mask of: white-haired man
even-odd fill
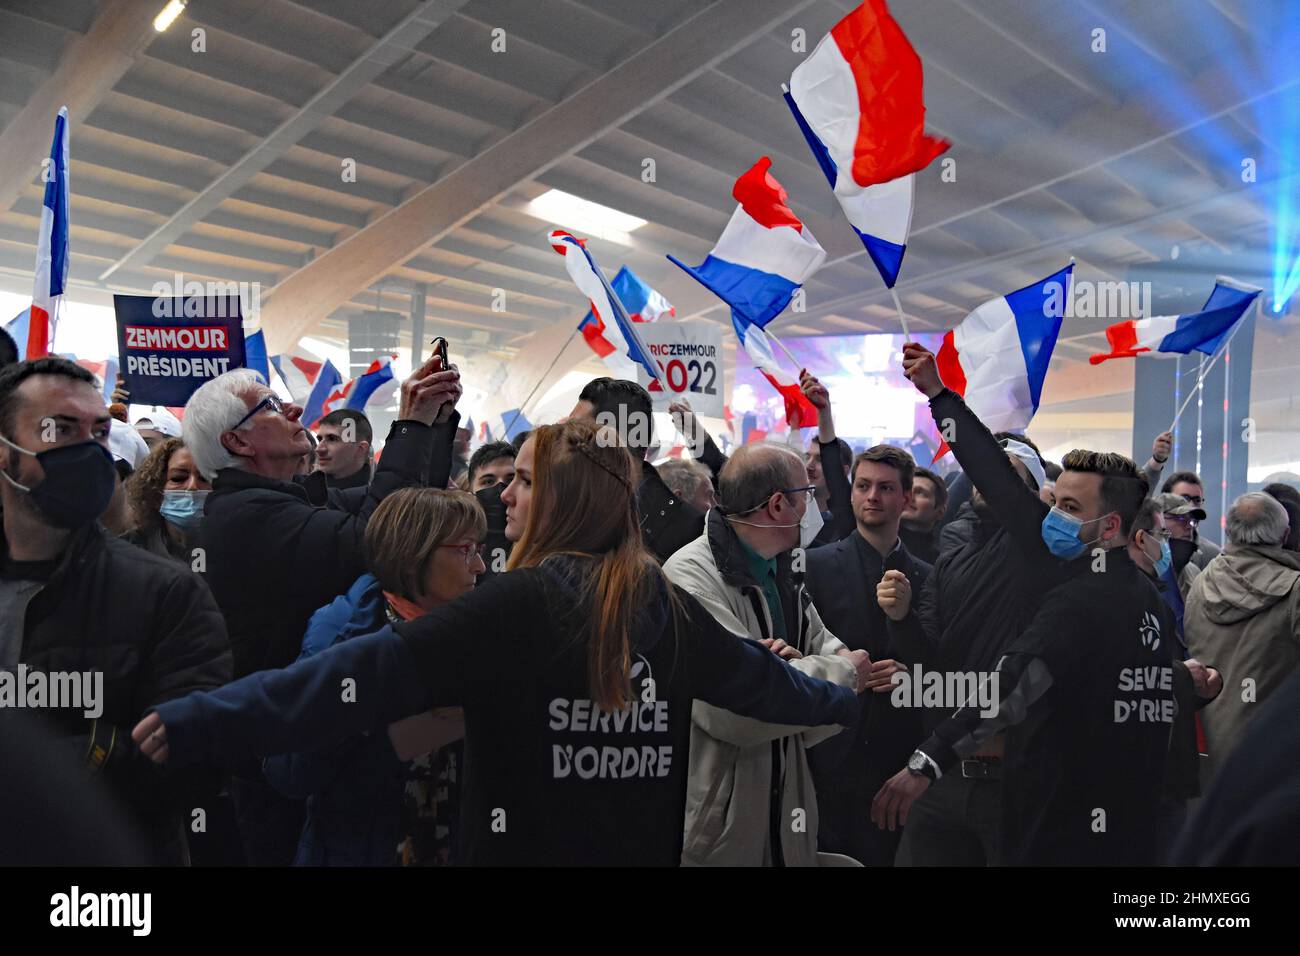
[[[302,407],[279,400],[257,374],[247,369],[231,371],[201,386],[186,405],[183,437],[199,471],[212,483],[197,541],[204,576],[227,622],[236,678],[263,669],[287,666],[296,658],[310,614],[346,590],[366,568],[362,545],[367,519],[384,497],[402,487],[423,485],[429,477],[430,448],[437,442],[446,443],[448,461],[458,419],[454,406],[462,391],[457,370],[438,371],[433,357],[402,383],[400,409],[372,482],[365,487],[329,492],[327,499],[314,498],[295,476],[303,459],[312,451],[312,439],[301,421]],[[292,861],[302,820],[302,803],[286,801],[265,786],[255,763],[237,771],[232,788],[248,863],[255,865],[287,865]]]
[[[1191,584],[1185,605],[1184,626],[1189,651],[1197,660],[1212,661],[1233,691],[1221,694],[1201,712],[1209,753],[1207,770],[1212,778],[1236,746],[1258,710],[1276,693],[1300,662],[1300,554],[1283,549],[1290,528],[1287,514],[1280,502],[1261,491],[1239,496],[1228,511],[1226,526],[1228,548],[1206,566]]]

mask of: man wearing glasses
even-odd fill
[[[1166,492],[1153,496],[1153,501],[1161,514],[1164,526],[1168,533],[1174,577],[1178,584],[1181,596],[1185,597],[1195,577],[1200,573],[1201,567],[1197,562],[1197,554],[1201,547],[1212,548],[1208,543],[1199,540],[1197,527],[1207,516],[1202,507],[1180,494]],[[1213,555],[1218,553],[1218,549],[1213,549]]]
[[[871,663],[864,651],[849,651],[823,624],[803,584],[801,547],[808,545],[820,530],[820,516],[800,453],[787,446],[771,443],[741,445],[719,473],[719,504],[707,514],[704,533],[672,554],[663,567],[667,577],[699,599],[717,621],[735,633],[758,641],[805,674],[863,691]],[[838,732],[836,727],[803,728],[761,723],[696,701],[693,708],[682,863],[695,865],[800,866],[817,865],[818,809],[805,751]]]
[[[1161,493],[1176,495],[1188,502],[1195,514],[1195,518],[1188,528],[1190,534],[1186,536],[1180,528],[1170,527],[1173,540],[1190,540],[1195,546],[1190,558],[1191,562],[1199,569],[1203,569],[1222,549],[1199,535],[1198,523],[1205,520],[1206,516],[1204,509],[1206,501],[1201,478],[1196,473],[1189,471],[1178,471],[1168,477],[1161,488]],[[1176,565],[1179,554],[1175,551]]]
[[[909,553],[899,536],[902,515],[911,503],[915,463],[908,451],[889,445],[877,445],[855,456],[851,472],[851,504],[857,532],[833,544],[811,550],[808,555],[808,584],[813,600],[830,630],[850,648],[867,651],[874,664],[858,725],[812,754],[811,762],[823,811],[821,850],[846,854],[869,866],[892,866],[901,833],[874,828],[866,810],[878,788],[904,763],[923,737],[920,709],[891,707],[892,675],[906,669],[898,660],[887,618],[900,622],[914,613],[911,595],[920,593],[932,567]]]
[[[462,391],[456,369],[441,371],[434,356],[402,383],[400,408],[372,481],[365,487],[330,491],[327,503],[315,502],[295,476],[304,457],[312,451],[313,440],[301,420],[302,407],[280,400],[254,371],[239,368],[202,385],[187,402],[183,437],[198,469],[212,483],[198,540],[203,575],[225,618],[237,677],[293,663],[310,615],[342,593],[367,569],[362,546],[366,523],[382,499],[399,488],[425,485],[434,443],[451,443],[459,417],[453,408]],[[303,803],[285,800],[265,785],[256,761],[236,772],[232,789],[248,862],[253,865],[287,865],[292,861],[303,819]]]

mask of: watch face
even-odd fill
[[[908,760],[907,766],[909,770],[916,772],[923,772],[926,765],[926,760],[920,753],[913,753]]]

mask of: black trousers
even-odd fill
[[[820,782],[817,791],[819,818],[818,849],[822,852],[845,854],[866,866],[892,866],[902,832],[882,830],[875,826],[870,819],[871,803],[881,784],[859,777],[837,776]]]
[[[306,815],[306,803],[302,800],[293,800],[283,796],[263,780],[233,775],[230,781],[230,794],[233,802],[245,859],[248,866],[289,866],[293,863]]]
[[[1000,780],[962,778],[958,767],[931,785],[911,809],[896,858],[896,866],[998,866],[999,829],[1001,817],[1002,784]]]

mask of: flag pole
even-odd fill
[[[515,414],[504,430],[504,435],[508,435],[511,429],[535,394],[557,363],[559,359],[572,341],[578,330],[576,325],[570,335],[536,384],[516,410]]]
[[[891,286],[889,289],[901,324],[905,342],[911,341],[911,336],[905,314],[902,308],[899,296],[895,288]]]
[[[802,371],[804,367],[788,348],[769,330],[763,329],[767,337],[779,347],[791,361],[798,370]]]
[[[1168,431],[1173,431],[1190,402],[1192,398],[1201,393],[1204,381],[1220,357],[1225,354],[1232,339],[1243,323],[1239,320],[1236,325],[1213,355],[1210,361],[1199,373],[1195,385],[1190,389],[1186,398],[1176,413]]]

